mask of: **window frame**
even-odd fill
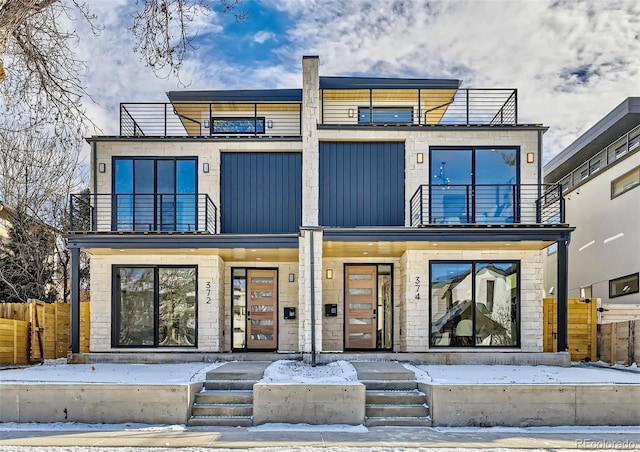
[[[627,172],[611,181],[611,199],[614,199],[626,193],[639,186],[640,186],[640,165]],[[634,173],[638,173],[638,182],[634,182],[629,186],[618,192],[615,191],[615,184],[625,178],[633,175]]]
[[[215,116],[210,118],[210,135],[261,135],[266,133],[267,124],[266,121],[266,117],[262,116],[239,116],[221,117]],[[216,131],[216,126],[215,128],[216,121],[247,121],[248,123],[253,125],[253,131]],[[260,131],[258,125],[262,125],[262,129]]]
[[[413,118],[414,110],[413,106],[359,106],[357,111],[358,117],[358,125],[394,124],[402,125],[407,124],[413,124]],[[394,110],[410,112],[410,121],[378,121],[374,120],[377,112],[379,113],[385,111],[392,111]],[[369,121],[361,120],[361,111],[367,111],[369,116]]]
[[[161,350],[180,349],[198,349],[198,330],[199,326],[198,317],[198,306],[199,302],[198,293],[198,265],[171,265],[119,264],[113,264],[111,273],[112,277],[111,292],[111,315],[112,319],[111,330],[111,347],[115,349],[157,349]],[[154,292],[153,297],[154,311],[153,315],[154,345],[118,345],[118,335],[120,331],[120,326],[118,304],[116,297],[117,287],[116,271],[121,268],[149,268],[153,269],[154,278],[153,287]],[[159,297],[159,269],[163,268],[191,268],[195,270],[195,290],[194,313],[195,322],[194,331],[194,345],[179,345],[163,346],[159,345],[159,333],[160,329],[159,318],[160,314]]]
[[[636,272],[631,274],[609,280],[609,299],[617,298],[638,293],[640,292],[640,272]],[[636,289],[625,293],[618,293],[614,294],[614,285],[628,279],[632,281],[636,280],[635,281]]]
[[[488,260],[430,260],[428,274],[428,290],[429,312],[427,321],[428,323],[428,345],[429,349],[447,350],[454,349],[481,349],[485,350],[512,349],[520,349],[522,346],[521,342],[522,336],[522,324],[521,320],[522,304],[521,282],[522,272],[521,260]],[[512,345],[502,345],[498,346],[490,345],[481,345],[474,343],[468,346],[448,345],[440,345],[432,343],[433,311],[433,305],[432,300],[433,292],[432,288],[433,284],[433,264],[471,264],[471,274],[475,276],[471,285],[472,295],[472,304],[473,308],[472,313],[473,331],[476,331],[476,284],[475,277],[477,264],[514,264],[516,268],[516,285],[517,289],[516,296],[516,318],[515,320],[517,325],[515,343]]]

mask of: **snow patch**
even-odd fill
[[[361,433],[365,433],[369,431],[364,425],[350,425],[342,424],[322,425],[300,424],[274,423],[270,423],[254,427],[249,427],[247,431],[263,432],[276,431],[284,431],[288,432],[297,431],[306,432],[304,431],[315,432],[338,432]]]
[[[102,424],[77,423],[73,422],[65,423],[61,422],[49,423],[33,423],[27,422],[23,423],[9,422],[4,423],[0,423],[0,431],[82,431],[136,431],[159,432],[167,432],[186,431],[186,426],[182,424],[178,425],[149,424],[137,423]]]
[[[431,383],[432,380],[427,371],[408,363],[401,363],[407,370],[414,372],[415,376],[415,381],[423,383]]]
[[[355,369],[348,361],[339,361],[323,365],[318,365],[314,367],[301,361],[283,360],[279,360],[274,362],[266,368],[260,383],[282,383],[305,384],[354,384],[358,382]]]

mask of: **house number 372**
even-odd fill
[[[212,282],[208,281],[206,283],[206,304],[211,304],[211,283]]]

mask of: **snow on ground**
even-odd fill
[[[293,431],[306,432],[337,432],[360,433],[365,433],[369,431],[364,425],[350,425],[342,424],[322,425],[300,424],[276,423],[269,423],[254,427],[249,427],[247,431],[263,432],[278,431],[295,432]]]
[[[159,432],[177,432],[186,430],[186,425],[180,425],[149,424],[137,423],[101,424],[95,424],[71,422],[40,423],[28,422],[20,423],[10,422],[0,423],[0,431],[26,431],[33,432],[40,431],[44,432],[51,431],[124,431]]]
[[[419,365],[418,368],[426,372],[432,383],[449,384],[503,384],[507,383],[520,384],[607,383],[621,383],[640,384],[640,373],[634,372],[625,372],[614,369],[597,367],[588,367],[584,366],[576,367],[531,366],[487,365]],[[416,375],[418,381],[426,381],[421,379]]]
[[[178,384],[204,380],[207,371],[218,367],[224,363],[207,363],[199,362],[175,364],[113,364],[107,363],[85,364],[67,364],[65,359],[47,361],[42,365],[0,370],[0,383],[79,383],[96,384],[100,383],[121,384]]]
[[[357,374],[354,367],[348,361],[339,361],[323,365],[318,365],[314,367],[301,361],[283,360],[279,360],[274,362],[265,369],[261,383],[303,383],[326,384],[341,384],[358,383]]]

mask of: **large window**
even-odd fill
[[[358,107],[358,124],[365,124],[374,123],[383,124],[411,124],[413,121],[413,107]]]
[[[430,222],[434,224],[464,224],[468,223],[489,224],[508,224],[516,222],[519,215],[519,206],[517,201],[519,193],[519,153],[517,148],[431,148],[430,153]]]
[[[212,118],[211,125],[211,134],[265,134],[265,117],[230,117],[228,118]]]
[[[636,293],[640,292],[639,291],[639,273],[635,273],[630,275],[614,279],[609,281],[609,298],[614,298]]]
[[[113,270],[113,347],[196,347],[196,301],[197,271],[196,267],[161,267],[157,266],[135,267],[124,267],[116,266]]]
[[[195,158],[127,158],[115,157],[114,162],[113,201],[114,229],[122,231],[197,231],[197,162]]]
[[[473,347],[477,346],[496,347],[513,347],[519,345],[519,263],[514,261],[476,261],[472,262],[430,262],[430,346],[435,347]]]

